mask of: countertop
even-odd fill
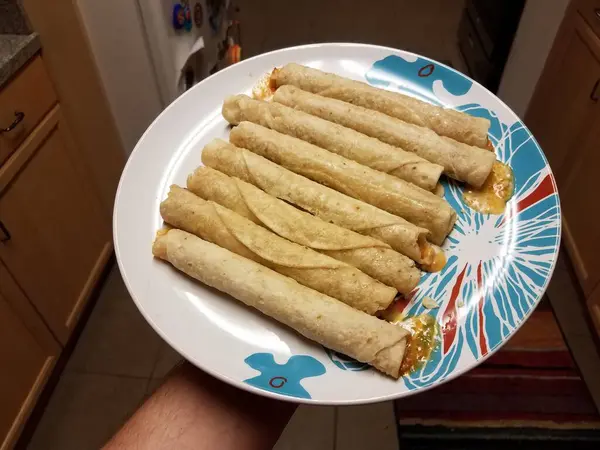
[[[29,34],[0,34],[0,88],[22,67],[40,50],[40,41],[37,33]]]

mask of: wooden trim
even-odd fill
[[[75,326],[92,292],[95,288],[98,281],[104,270],[104,269],[112,254],[113,249],[113,245],[111,241],[108,241],[105,245],[90,274],[71,313],[67,319],[66,326],[70,331]]]
[[[571,233],[565,216],[563,214],[562,218],[563,232],[565,239],[565,245],[574,267],[577,277],[585,295],[589,294],[585,288],[587,285],[588,274],[583,261],[575,243],[575,241]]]
[[[41,146],[42,142],[48,137],[48,131],[56,126],[60,118],[60,106],[56,105],[44,118],[41,122],[12,155],[6,163],[0,167],[0,194],[5,190],[14,178],[25,166],[35,153]]]
[[[57,356],[49,356],[46,360],[43,367],[38,376],[29,394],[23,404],[12,426],[7,434],[5,439],[0,448],[0,450],[8,450],[13,448],[16,441],[19,437],[34,407],[48,380],[57,361]]]
[[[125,152],[101,81],[77,4],[72,0],[23,0],[26,13],[34,29],[39,33],[42,46],[42,56],[55,87],[68,124],[78,148],[99,192],[107,219],[110,220],[116,190],[125,159]]]

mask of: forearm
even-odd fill
[[[182,449],[263,450],[272,448],[295,409],[295,404],[268,399],[238,389],[219,381],[186,363],[174,371],[165,382],[144,404],[106,446],[107,450],[124,449],[160,449],[173,448]]]

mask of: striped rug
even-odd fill
[[[424,393],[396,401],[395,405],[401,449],[506,449],[508,444],[513,449],[600,448],[600,416],[575,365],[547,301],[543,301],[527,322],[502,349],[477,368],[457,379]]]

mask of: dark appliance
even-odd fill
[[[526,0],[467,0],[459,26],[458,37],[459,47],[467,65],[471,77],[495,93],[498,88],[500,81],[520,19]]]

